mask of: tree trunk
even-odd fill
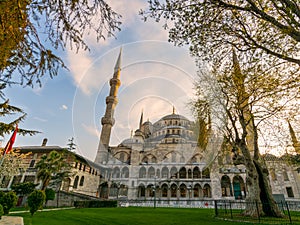
[[[249,151],[246,145],[245,141],[241,140],[238,143],[244,157],[244,163],[247,171],[246,184],[248,191],[248,193],[246,199],[246,207],[244,213],[243,211],[243,215],[257,218],[258,217],[264,215],[264,214],[260,198],[259,178],[259,174],[258,174],[254,163],[252,159]]]
[[[274,199],[268,177],[268,172],[267,168],[265,164],[262,160],[253,160],[257,172],[259,177],[260,198],[261,201],[263,206],[263,210],[266,216],[277,217],[282,217],[284,216],[282,212],[280,210]]]

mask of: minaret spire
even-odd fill
[[[139,129],[141,130],[143,122],[143,110],[142,110],[139,124]]]
[[[102,127],[98,149],[95,161],[96,163],[103,164],[107,163],[109,158],[109,144],[112,126],[113,126],[115,122],[114,117],[114,111],[116,106],[118,102],[117,95],[119,87],[121,84],[120,79],[121,65],[121,61],[122,49],[121,47],[119,54],[114,70],[113,78],[111,79],[110,80],[110,89],[109,96],[107,96],[106,101],[106,109],[105,114],[102,118],[101,121]]]

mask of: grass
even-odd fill
[[[127,208],[92,208],[72,209],[53,211],[49,211],[37,212],[33,217],[28,213],[23,213],[13,214],[13,216],[23,216],[25,225],[61,225],[59,224],[68,225],[153,225],[197,225],[202,224],[200,225],[243,224],[240,222],[225,221],[214,217],[214,210],[210,209],[200,209],[178,208],[152,208],[131,207]]]
[[[220,220],[214,219],[214,211],[209,209],[196,209],[162,208],[142,208],[130,207],[128,208],[108,208],[72,209],[55,211],[37,212],[33,217],[28,213],[12,214],[15,216],[23,216],[25,225],[61,225],[59,224],[68,225],[153,225],[151,224],[160,225],[194,225],[199,224],[204,225],[231,224],[233,223]]]

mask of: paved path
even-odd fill
[[[22,217],[8,216],[2,216],[2,219],[0,221],[0,225],[23,225],[24,223],[23,224],[23,219]]]

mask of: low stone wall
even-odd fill
[[[93,200],[99,200],[99,198],[94,197],[81,194],[77,193],[61,191],[59,191],[56,195],[54,200],[50,200],[47,202],[47,206],[61,207],[70,206],[74,206],[74,201]]]

